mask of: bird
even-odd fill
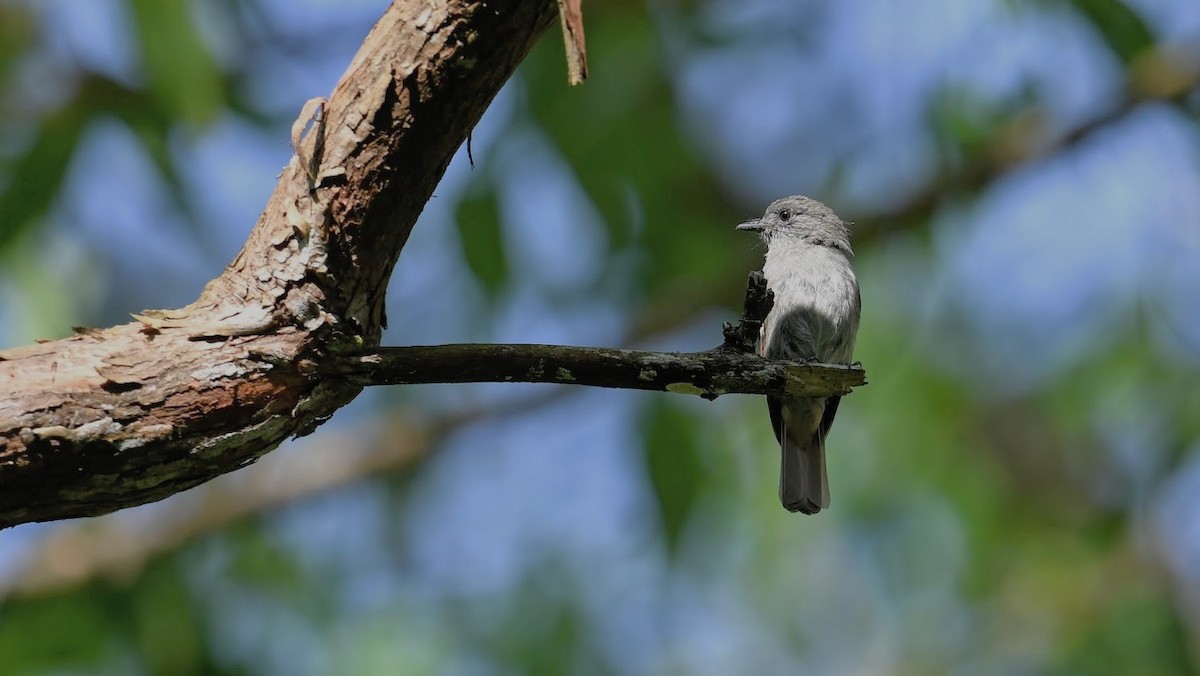
[[[766,246],[763,272],[775,303],[763,322],[757,352],[765,358],[847,364],[852,360],[860,317],[861,295],[852,264],[853,257],[848,226],[829,207],[812,198],[798,195],[781,198],[769,204],[763,216],[737,224],[736,230],[757,232]],[[830,496],[825,457],[825,443],[839,406],[840,397],[796,397],[768,396],[768,408],[773,429],[781,448],[780,501],[788,511],[815,514],[830,505]]]

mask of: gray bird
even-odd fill
[[[828,206],[804,196],[790,196],[771,203],[763,216],[738,225],[737,229],[760,233],[767,249],[763,271],[769,288],[774,292],[774,306],[765,319],[759,344],[759,354],[770,359],[811,360],[828,363],[851,363],[860,313],[860,291],[850,262],[853,257],[847,226]],[[841,398],[785,398],[774,396],[767,398],[774,433],[781,446],[780,500],[787,510],[813,514],[830,505],[824,446]]]

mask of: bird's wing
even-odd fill
[[[783,444],[783,422],[780,397],[775,396],[768,396],[767,399],[770,418],[773,430],[778,443]]]
[[[820,435],[822,439],[826,438],[832,426],[840,401],[841,396],[834,396],[826,398],[825,405],[819,427]]]

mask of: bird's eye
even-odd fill
[[[778,216],[779,215],[780,220],[785,222],[790,220],[792,216],[792,212],[788,209],[780,209]]]

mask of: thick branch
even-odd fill
[[[14,574],[0,579],[0,599],[53,593],[103,578],[130,580],[156,557],[163,555],[202,535],[267,510],[278,508],[316,493],[330,490],[381,472],[404,468],[420,461],[436,445],[444,430],[453,430],[460,420],[456,417],[425,422],[391,419],[386,430],[360,435],[339,442],[338,453],[332,455],[326,442],[300,444],[285,456],[270,455],[248,471],[226,475],[208,483],[160,513],[149,523],[142,522],[133,528],[121,513],[57,528],[41,542]],[[482,416],[477,413],[462,420],[467,423]]]
[[[328,100],[308,107],[314,119],[306,135],[298,125],[296,155],[282,173],[276,189],[238,257],[190,306],[142,313],[136,322],[0,353],[0,526],[98,514],[163,498],[256,460],[288,437],[305,434],[358,394],[360,387],[343,379],[321,379],[308,366],[375,347],[382,329],[385,286],[416,219],[455,152],[518,63],[555,18],[555,3],[508,0],[395,0],[373,29]]]
[[[556,383],[694,394],[710,399],[729,393],[764,394],[823,397],[848,394],[853,387],[865,384],[865,373],[860,366],[774,361],[724,348],[692,353],[660,352],[605,348],[526,344],[463,344],[384,348],[371,355],[347,359],[336,366],[340,373],[366,385],[486,382]]]

